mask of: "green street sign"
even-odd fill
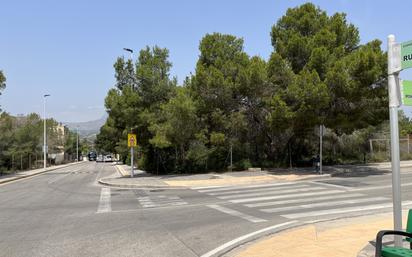
[[[411,68],[412,66],[412,40],[410,41],[408,41],[401,44],[401,65],[402,69]]]
[[[404,80],[402,82],[403,94],[402,99],[403,105],[412,106],[412,81],[408,81]]]

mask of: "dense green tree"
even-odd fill
[[[42,159],[43,131],[43,121],[38,114],[30,114],[26,116],[19,116],[15,117],[4,112],[0,114],[0,171],[9,171],[13,169],[24,169],[33,168],[38,160]],[[76,146],[76,134],[70,131],[65,127],[63,132],[59,123],[52,119],[47,119],[47,139],[48,149],[50,154],[65,152],[66,154],[75,156]]]
[[[5,112],[4,112],[0,114],[0,174],[4,170],[11,166],[11,160],[9,157],[9,153],[10,149],[9,149],[13,142],[14,134],[13,119],[10,115]]]
[[[198,122],[199,120],[196,114],[196,104],[189,95],[186,88],[181,88],[177,91],[177,95],[161,106],[161,114],[157,121],[153,122],[149,129],[154,135],[150,142],[154,147],[162,149],[173,146],[175,151],[175,170],[178,166],[184,168],[186,167],[187,153],[191,142],[196,138],[196,134],[200,128]]]
[[[105,100],[105,104],[109,117],[97,136],[96,145],[101,151],[112,152],[121,154],[123,160],[126,161],[128,156],[127,140],[127,133],[133,132],[137,134],[139,149],[144,153],[147,169],[153,169],[159,159],[157,156],[158,152],[150,142],[153,136],[152,132],[149,128],[156,117],[160,117],[161,108],[162,104],[166,103],[175,93],[176,86],[177,82],[175,78],[170,78],[170,72],[171,64],[168,59],[170,54],[167,49],[161,48],[156,46],[152,48],[147,47],[139,52],[138,59],[134,65],[130,60],[125,62],[123,58],[118,58],[114,65],[116,82],[116,88],[110,89]]]
[[[359,45],[359,31],[354,25],[347,22],[345,14],[339,13],[329,16],[310,2],[298,7],[288,9],[287,13],[273,26],[271,34],[274,51],[269,61],[269,80],[278,89],[270,118],[273,129],[279,129],[279,125],[272,120],[281,120],[291,126],[290,140],[297,142],[305,138],[305,134],[310,133],[313,127],[320,124],[324,124],[339,134],[350,133],[355,130],[378,124],[387,118],[385,79],[386,75],[385,66],[386,62],[385,55],[380,48],[381,42],[376,40],[364,45]],[[285,112],[279,109],[279,105],[284,106]]]
[[[136,132],[140,152],[143,157],[140,162],[147,171],[168,172],[198,171],[224,169],[229,166],[229,156],[233,156],[235,168],[246,168],[252,165],[266,166],[283,165],[291,161],[310,157],[318,151],[318,128],[321,123],[326,125],[333,154],[325,154],[331,163],[338,160],[361,159],[359,154],[367,149],[366,141],[374,135],[374,127],[387,120],[386,63],[385,53],[381,49],[381,42],[376,39],[361,46],[357,27],[347,22],[345,13],[329,15],[311,3],[307,3],[287,11],[271,29],[271,39],[274,50],[267,61],[257,56],[250,57],[243,50],[243,39],[227,34],[215,33],[207,34],[201,39],[199,47],[200,53],[194,74],[186,78],[182,86],[177,88],[176,78],[170,78],[169,50],[156,47],[142,49],[135,64],[119,57],[114,65],[116,84],[108,93],[104,103],[110,116],[97,137],[96,144],[102,150],[120,153],[126,161],[128,154],[126,138],[129,132]],[[359,149],[351,152],[345,147],[344,140],[348,141],[347,145]],[[407,133],[409,121],[404,119],[403,133]]]

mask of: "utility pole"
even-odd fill
[[[43,158],[44,170],[46,170],[47,166],[47,153],[48,149],[47,144],[46,122],[46,97],[50,96],[50,94],[46,94],[43,96],[44,104],[44,131],[43,136],[44,138],[43,143]]]

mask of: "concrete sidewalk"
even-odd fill
[[[370,242],[374,241],[378,230],[393,229],[392,213],[387,213],[337,220],[305,225],[285,231],[279,233],[237,248],[225,256],[238,257],[288,257],[292,256],[317,257],[351,257],[355,256],[362,257],[374,257],[374,246]],[[408,211],[404,210],[403,217],[405,223]]]
[[[106,186],[126,188],[152,189],[155,188],[168,188],[173,189],[169,185],[162,181],[161,176],[153,176],[141,170],[134,170],[134,176],[133,178],[130,176],[131,170],[130,166],[118,164],[113,164],[117,170],[117,175],[116,173],[111,176],[99,179],[99,183]]]
[[[135,170],[133,179],[130,175],[130,166],[124,165],[115,165],[118,171],[118,174],[113,174],[112,176],[100,179],[99,183],[107,186],[131,188],[166,188],[171,189],[176,188],[198,187],[219,186],[226,186],[258,184],[281,181],[295,181],[299,180],[330,177],[330,174],[320,175],[305,171],[300,174],[296,174],[296,172],[282,172],[282,174],[278,174],[265,171],[252,171],[217,173],[178,175],[160,175],[158,176],[149,174],[141,170]]]
[[[107,186],[135,188],[178,188],[197,187],[220,186],[231,186],[251,184],[258,184],[274,182],[291,181],[318,179],[333,177],[347,177],[353,176],[360,177],[374,175],[381,175],[390,173],[390,163],[387,162],[383,163],[377,163],[365,165],[347,165],[325,166],[325,171],[323,175],[316,174],[312,168],[278,169],[272,169],[260,171],[246,171],[217,173],[195,174],[160,175],[158,176],[147,173],[141,170],[135,170],[135,178],[130,178],[130,166],[124,165],[114,164],[119,172],[109,177],[100,179],[99,183]],[[412,161],[401,161],[401,168],[412,167]]]
[[[72,163],[48,167],[47,166],[46,170],[42,169],[44,168],[25,171],[23,171],[7,175],[1,176],[0,177],[0,184],[2,184],[21,179],[34,176],[40,174],[50,171],[66,167],[77,164],[81,163],[83,162],[74,162]]]

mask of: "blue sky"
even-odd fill
[[[13,114],[26,114],[32,112],[42,113],[42,94],[47,93],[52,95],[48,100],[48,115],[60,121],[86,121],[100,118],[104,113],[104,98],[108,90],[114,83],[113,63],[118,56],[127,55],[121,48],[128,47],[137,51],[146,46],[158,45],[170,49],[170,59],[173,64],[171,74],[182,81],[186,75],[193,71],[199,54],[198,43],[205,34],[215,32],[228,33],[244,38],[245,50],[249,55],[258,55],[267,59],[273,49],[270,43],[270,27],[285,13],[288,8],[297,6],[308,1],[266,0],[257,1],[235,0],[210,0],[206,1],[188,0],[175,1],[159,0],[144,1],[78,0],[64,1],[40,0],[36,1],[6,0],[1,3],[0,25],[1,30],[0,51],[0,70],[4,71],[7,77],[7,87],[0,99],[0,103],[3,109]],[[406,16],[402,16],[402,10],[412,10],[412,1],[373,1],[325,0],[312,2],[327,11],[329,15],[339,11],[347,13],[348,20],[359,28],[362,44],[376,38],[384,42],[382,47],[386,50],[386,38],[388,34],[395,34],[398,42],[412,39],[412,33]],[[412,79],[412,72],[402,72],[403,78]],[[411,116],[411,111],[407,109],[407,114]]]

